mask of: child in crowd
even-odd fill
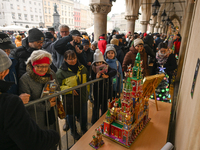
[[[116,57],[117,55],[116,51],[113,44],[107,44],[107,46],[105,54],[106,61],[110,67],[116,69],[119,74],[120,72],[120,76],[118,75],[116,75],[113,79],[113,93],[114,97],[120,97],[120,93],[122,92],[123,86],[123,77],[122,68],[120,63],[117,59]],[[121,82],[121,87],[120,84],[120,80]]]
[[[136,56],[139,51],[141,58],[142,62],[143,60],[142,66],[143,70],[143,74],[144,76],[148,76],[149,74],[148,62],[147,53],[145,51],[144,46],[143,48],[144,43],[142,39],[138,38],[134,40],[134,44],[135,45],[131,46],[130,50],[125,56],[122,66],[122,70],[125,71],[127,70],[127,66],[131,64],[132,68],[134,65]]]
[[[158,46],[158,52],[156,54],[156,61],[153,66],[153,74],[159,74],[157,73],[162,72],[162,68],[163,70],[167,75],[168,73],[169,79],[169,85],[170,85],[172,77],[174,71],[177,67],[176,59],[174,54],[172,54],[168,48],[167,43],[161,42]]]
[[[99,112],[98,108],[100,107],[101,104],[101,115],[105,113],[107,110],[107,106],[108,100],[110,98],[111,100],[111,97],[109,97],[109,98],[107,96],[111,87],[110,86],[109,90],[106,83],[105,85],[102,79],[101,81],[94,83],[94,94],[93,92],[94,98],[94,103],[92,119],[92,124],[93,124],[97,121],[99,117],[98,112]],[[115,76],[117,72],[116,70],[111,68],[105,61],[103,57],[103,55],[99,49],[97,49],[94,54],[93,62],[91,66],[91,76],[92,80],[95,79],[102,78],[100,77],[107,79],[109,78],[109,81],[111,81],[111,78]],[[111,85],[111,82],[108,84]]]
[[[61,90],[65,90],[76,86],[87,82],[88,80],[88,73],[87,68],[78,61],[76,53],[73,50],[69,50],[64,53],[64,61],[60,68],[57,72],[56,74],[58,81],[61,86],[60,87]],[[87,93],[89,92],[89,88],[87,89],[86,87],[82,87],[81,90],[79,89],[74,90],[72,96],[72,91],[67,93],[66,94],[66,104],[64,100],[64,109],[66,105],[66,110],[65,110],[67,117],[66,128],[67,128],[67,121],[69,124],[69,126],[71,130],[71,134],[77,141],[80,137],[81,136],[77,133],[77,129],[75,124],[74,126],[73,119],[73,111],[75,112],[75,116],[78,118],[80,117],[80,113],[81,113],[82,117],[81,130],[83,134],[87,131],[87,102],[88,98],[87,97]],[[80,94],[81,96],[81,104],[82,108],[80,112]],[[74,105],[75,110],[73,110],[73,97],[74,95],[74,101],[75,107]],[[67,131],[68,129],[64,129]],[[75,126],[75,129],[73,127]],[[75,134],[74,131],[74,129],[75,130]]]

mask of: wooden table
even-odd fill
[[[158,111],[156,111],[155,101],[153,100],[149,100],[149,108],[150,106],[149,112],[149,116],[151,120],[137,138],[131,146],[130,149],[133,150],[159,150],[166,144],[167,140],[168,129],[169,125],[171,108],[171,104],[169,103],[162,102],[158,101]],[[81,138],[71,149],[72,150],[94,150],[89,144],[92,140],[92,136],[95,135],[95,129],[102,124],[104,119],[105,119],[105,113],[88,131]],[[105,143],[101,148],[100,146],[99,150],[126,150],[128,149],[124,147],[105,137],[103,137],[104,143]]]

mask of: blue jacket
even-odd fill
[[[115,59],[106,59],[106,61],[110,67],[117,70],[117,73],[118,71],[121,75],[121,90],[120,90],[122,93],[123,85],[123,75],[122,68],[120,62],[116,59],[118,58],[113,58]],[[113,91],[119,91],[120,78],[118,77],[117,76],[117,75],[114,77],[112,78],[116,78],[117,77],[117,83],[116,81],[117,85],[117,89],[116,87],[116,84],[113,84]],[[118,70],[117,67],[117,62],[115,61],[118,61]]]
[[[18,87],[17,82],[18,84],[17,77],[16,69],[15,69],[17,64],[17,60],[13,58],[10,58],[12,62],[12,64],[9,69],[9,74],[4,77],[5,81],[14,82],[14,83],[7,92],[7,93],[11,93],[17,95],[18,95]]]

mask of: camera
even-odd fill
[[[81,43],[78,43],[74,41],[74,46],[78,45],[76,46],[81,50],[83,50],[83,45],[82,47]]]

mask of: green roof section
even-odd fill
[[[114,127],[122,128],[124,126],[115,122],[114,122],[110,125],[116,126]]]

